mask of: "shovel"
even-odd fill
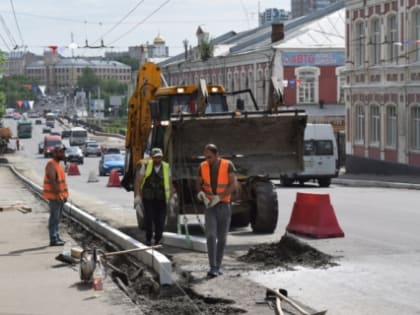
[[[303,315],[324,315],[328,312],[325,310],[313,313],[310,313],[305,310],[290,299],[284,294],[282,293],[284,293],[288,294],[286,290],[277,290],[267,289],[266,295],[273,295],[273,294],[281,300],[286,302],[295,309]]]

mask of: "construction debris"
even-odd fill
[[[13,204],[7,205],[0,205],[0,212],[7,211],[14,211],[16,210],[26,214],[27,213],[32,212],[32,208],[28,206],[22,202],[18,201]]]

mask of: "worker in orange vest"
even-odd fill
[[[49,230],[50,246],[60,246],[64,245],[64,241],[60,238],[59,231],[59,222],[60,222],[64,205],[69,196],[65,173],[63,168],[59,163],[65,159],[65,147],[62,145],[57,145],[52,152],[52,159],[48,161],[45,168],[45,172],[43,188],[43,196],[49,203],[50,213],[48,226]]]
[[[222,275],[221,265],[222,261],[231,219],[231,194],[235,191],[237,180],[235,174],[236,170],[232,162],[226,159],[220,158],[217,146],[213,144],[207,144],[204,149],[204,155],[206,160],[201,163],[199,171],[199,177],[197,183],[197,190],[199,192],[196,198],[204,203],[206,207],[205,214],[205,226],[207,242],[207,249],[210,269],[206,275],[211,278]]]

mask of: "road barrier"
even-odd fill
[[[118,170],[116,169],[112,169],[110,172],[108,180],[107,187],[121,187],[121,182],[119,176]]]
[[[70,176],[80,175],[80,170],[79,172],[78,164],[76,163],[70,163],[70,165],[69,165],[67,174]]]
[[[317,238],[344,237],[344,233],[339,225],[333,208],[330,202],[329,194],[318,194],[302,193],[298,192],[296,196],[296,200],[294,204],[292,214],[288,225],[285,229],[289,232]]]
[[[88,179],[87,181],[88,183],[93,182],[98,182],[99,180],[97,176],[97,172],[93,170],[92,169],[89,173]]]

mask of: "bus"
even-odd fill
[[[22,139],[25,138],[32,138],[32,122],[27,120],[20,120],[17,124],[17,134],[18,138]]]
[[[84,145],[87,139],[88,135],[87,131],[84,128],[80,127],[72,127],[70,131],[69,142],[70,146],[80,146]]]
[[[48,113],[47,112],[46,117],[45,123],[47,127],[49,127],[54,128],[55,124],[55,115],[52,113]]]

